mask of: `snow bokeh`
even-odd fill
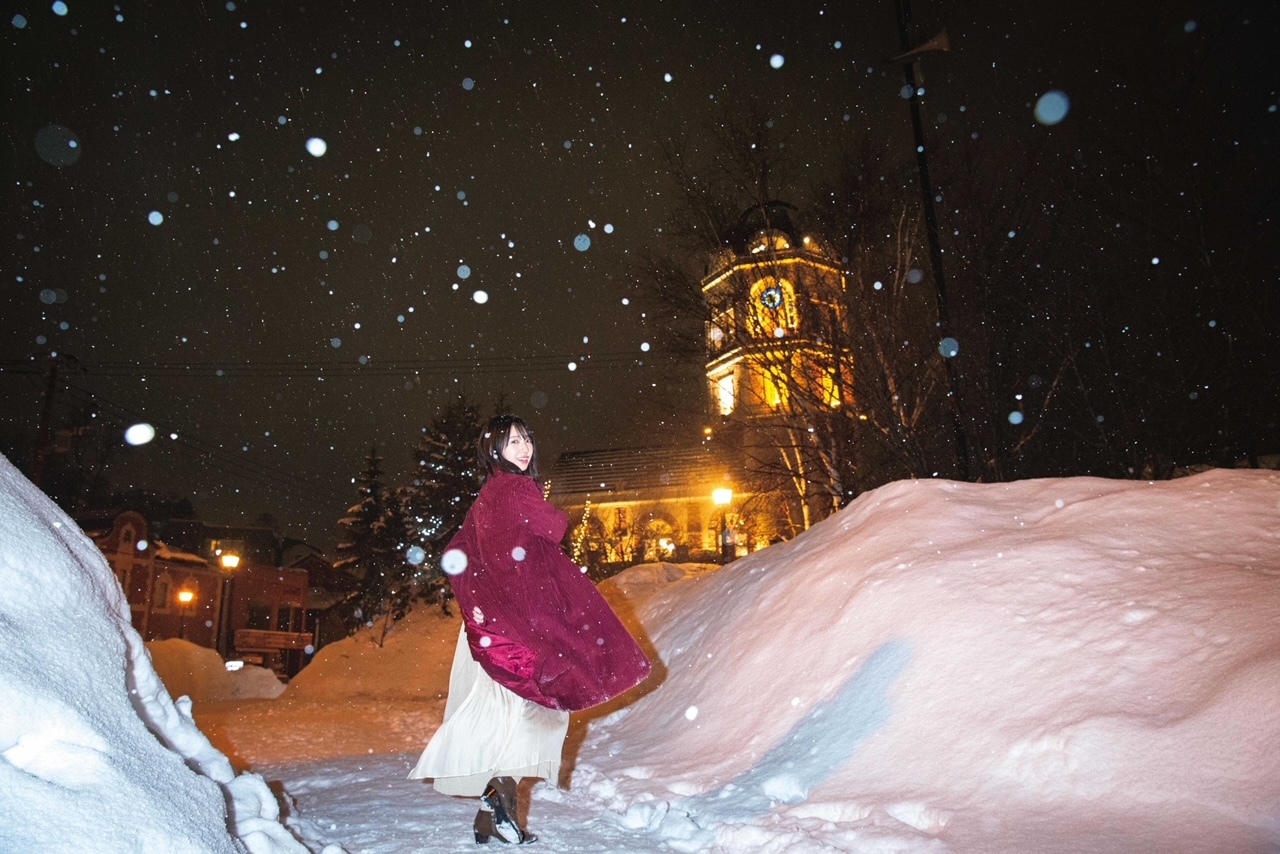
[[[658,564],[635,566],[601,586],[659,663],[652,680],[618,702],[573,719],[561,789],[542,782],[533,788],[528,822],[547,852],[984,852],[1275,851],[1280,840],[1280,474],[1216,469],[1193,477],[1159,483],[1078,478],[991,484],[906,480],[875,490],[802,536],[723,567]],[[419,607],[375,645],[369,631],[330,645],[275,699],[210,692],[192,708],[203,735],[164,691],[123,615],[125,606],[105,564],[60,514],[6,466],[0,561],[8,591],[3,613],[4,786],[23,821],[0,820],[0,848],[67,850],[119,834],[121,850],[145,850],[153,837],[178,850],[233,850],[250,839],[244,819],[225,825],[221,804],[247,802],[235,786],[279,788],[289,829],[312,851],[470,851],[474,801],[444,797],[405,776],[441,719],[459,618]],[[270,804],[258,803],[257,828],[281,829]],[[140,689],[131,704],[123,688],[126,671]],[[227,758],[252,772],[234,777]]]

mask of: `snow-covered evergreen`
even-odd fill
[[[476,408],[460,397],[446,407],[423,431],[414,452],[416,465],[412,483],[405,491],[409,548],[418,547],[409,557],[418,568],[414,580],[421,599],[444,606],[451,597],[446,579],[439,567],[443,551],[458,528],[478,492],[479,484],[475,456],[475,442],[478,437],[480,417]]]
[[[359,499],[338,522],[345,535],[336,547],[341,555],[334,566],[357,577],[359,585],[355,594],[346,604],[348,624],[353,629],[361,625],[372,626],[378,619],[395,620],[408,608],[399,604],[397,595],[406,585],[402,561],[397,560],[396,547],[401,525],[395,511],[399,505],[382,481],[382,458],[374,446],[365,457],[365,466],[356,480]]]

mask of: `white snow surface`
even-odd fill
[[[143,641],[130,624],[128,604],[103,555],[66,515],[0,456],[0,702],[0,850],[18,852],[249,852],[272,854],[307,850],[280,824],[278,802],[262,778],[254,773],[236,774],[226,756],[214,748],[192,721],[189,698],[172,700],[153,667]]]
[[[650,681],[619,702],[573,719],[561,786],[532,786],[528,820],[542,852],[1259,852],[1280,850],[1280,480],[1275,472],[1214,470],[1194,477],[1157,483],[1079,478],[978,485],[939,481],[898,482],[869,493],[804,535],[721,568],[640,565],[602,587],[660,663]],[[195,704],[194,715],[218,754],[152,679],[146,701],[125,694],[125,674],[152,674],[106,566],[65,518],[9,469],[0,514],[0,567],[6,592],[0,618],[1,850],[234,850],[249,837],[220,816],[231,764],[257,772],[234,778],[281,789],[288,828],[314,852],[472,852],[473,800],[444,797],[406,775],[440,720],[458,620],[421,608],[393,628],[379,647],[368,632],[329,646],[275,699],[225,699]]]

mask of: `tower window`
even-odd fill
[[[837,408],[841,405],[840,390],[835,381],[835,377],[832,373],[824,371],[821,376],[822,392],[823,399],[827,406]]]
[[[168,613],[171,605],[172,583],[170,575],[166,571],[156,578],[153,590],[153,610],[163,613]]]
[[[736,398],[736,383],[734,374],[730,373],[718,379],[715,384],[719,414],[724,415],[730,414],[735,410]]]
[[[776,374],[769,368],[765,368],[761,374],[762,397],[764,402],[769,406],[776,409],[783,405],[787,402],[787,391],[785,377]]]

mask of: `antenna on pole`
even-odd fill
[[[950,41],[945,30],[926,42],[912,48],[910,0],[895,0],[901,46],[905,51],[893,60],[903,66],[906,85],[904,91],[909,105],[916,148],[919,179],[937,303],[940,349],[948,379],[956,452],[956,462],[962,478],[970,478],[970,454],[960,398],[959,374],[956,362],[957,352],[943,352],[943,344],[952,333],[938,226],[929,174],[927,153],[919,104],[920,94],[916,63],[924,53],[950,51]]]
[[[928,53],[941,52],[949,52],[951,47],[949,37],[945,29],[932,38],[914,48],[887,60],[891,64],[903,64],[916,61],[921,56]]]

